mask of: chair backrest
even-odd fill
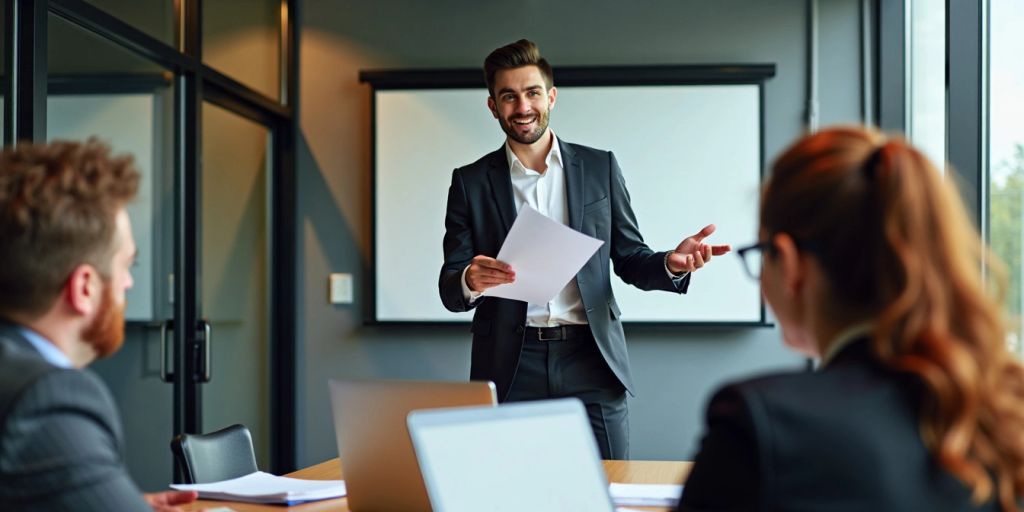
[[[189,484],[215,482],[234,478],[258,471],[250,433],[244,425],[236,424],[214,432],[205,434],[181,434],[171,440],[171,449],[183,470],[184,483]]]

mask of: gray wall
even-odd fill
[[[705,1],[655,0],[632,2],[583,0],[503,2],[388,0],[376,2],[306,0],[302,10],[300,140],[298,160],[298,371],[298,462],[301,467],[336,456],[326,381],[332,377],[464,379],[468,376],[470,334],[466,328],[388,328],[363,326],[369,305],[365,292],[372,279],[369,257],[371,235],[370,198],[371,168],[370,89],[356,80],[360,69],[393,68],[478,67],[489,50],[522,37],[533,39],[555,66],[764,62],[777,64],[777,75],[767,83],[765,99],[765,145],[769,160],[801,133],[806,81],[806,6],[804,0],[735,0]],[[632,457],[639,459],[685,459],[691,457],[701,430],[702,410],[710,391],[724,381],[767,369],[801,367],[801,360],[783,349],[775,329],[720,330],[627,328],[638,394],[631,404]],[[859,121],[860,95],[857,0],[821,1],[822,46],[821,123]],[[327,304],[327,277],[330,272],[353,272],[357,293],[356,304],[337,307]],[[701,188],[700,176],[695,176],[682,193],[715,193]],[[441,251],[440,239],[435,247],[410,247],[410,258],[425,251]],[[701,294],[699,273],[689,293]],[[433,130],[430,119],[422,119],[422,130]],[[503,137],[495,125],[495,147]],[[721,240],[741,245],[749,240]],[[551,124],[557,130],[557,112]]]

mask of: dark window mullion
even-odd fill
[[[906,3],[911,0],[878,0],[877,5],[878,12],[877,51],[875,62],[877,67],[877,99],[878,111],[875,117],[880,128],[888,132],[904,133],[908,127],[907,110],[909,89],[907,81],[907,56],[909,49],[907,44],[908,36],[906,28],[907,18]]]
[[[965,204],[979,228],[987,238],[986,208],[988,183],[987,168],[987,112],[985,108],[987,100],[986,53],[988,0],[980,0],[976,2],[946,1],[947,16],[947,158],[958,176]]]
[[[272,99],[211,67],[205,64],[201,64],[201,73],[208,88],[220,92],[220,96],[232,96],[234,102],[247,104],[250,109],[265,111],[270,116],[281,119],[293,118],[293,109],[289,106],[285,106],[276,100]]]
[[[6,43],[5,68],[6,72],[4,79],[7,93],[4,97],[4,145],[10,145],[19,141],[29,141],[44,142],[46,137],[47,53],[47,0],[9,0],[5,3],[7,26],[5,31]]]
[[[282,101],[291,115],[277,123],[274,133],[274,161],[272,211],[272,260],[271,295],[273,308],[277,313],[271,316],[271,388],[273,396],[271,403],[272,422],[271,463],[276,475],[296,470],[297,410],[296,399],[297,367],[295,286],[296,280],[296,253],[294,249],[298,245],[296,225],[296,151],[298,136],[295,120],[298,110],[298,57],[297,0],[286,0],[287,22],[283,25],[281,70],[283,82]]]
[[[175,48],[92,5],[81,0],[49,0],[49,10],[58,16],[68,21],[109,40],[165,67],[174,71],[185,69],[194,69],[195,61],[184,55]]]

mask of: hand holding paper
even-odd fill
[[[573,277],[592,256],[604,242],[578,232],[539,213],[528,205],[523,205],[497,256],[497,262],[507,264],[514,273],[514,281],[485,289],[484,295],[520,300],[536,304],[544,304],[550,301]]]
[[[473,258],[472,262],[465,275],[467,286],[473,291],[481,292],[489,288],[503,284],[514,282],[515,278],[515,274],[510,265],[494,258],[478,255]]]

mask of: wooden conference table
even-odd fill
[[[692,462],[664,461],[603,461],[604,467],[610,482],[660,484],[677,484],[684,481],[692,466]],[[200,510],[206,508],[227,507],[240,512],[267,512],[298,511],[306,512],[315,511],[348,512],[347,498],[335,499],[308,503],[291,507],[276,505],[263,505],[221,501],[210,501],[202,500],[190,505],[187,510]],[[340,461],[336,458],[286,475],[291,477],[315,480],[343,479]],[[655,511],[668,511],[668,508],[648,507],[628,507],[640,510]]]

